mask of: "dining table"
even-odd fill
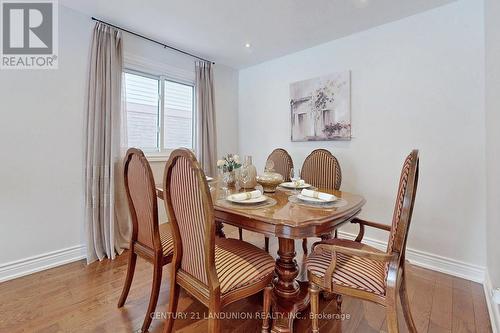
[[[298,191],[278,187],[274,193],[264,193],[268,198],[265,202],[249,205],[231,203],[227,199],[228,195],[245,190],[235,188],[222,188],[219,181],[215,180],[209,183],[211,192],[217,226],[217,233],[219,237],[225,237],[222,225],[226,224],[258,233],[268,237],[278,237],[278,249],[275,267],[275,278],[273,282],[272,313],[272,332],[293,332],[293,322],[300,312],[306,309],[309,304],[308,283],[297,279],[300,270],[296,261],[295,240],[310,237],[319,237],[333,233],[340,226],[356,217],[361,212],[366,200],[360,195],[342,191],[319,188],[315,190],[335,195],[337,199],[332,205],[312,205],[297,199]],[[157,196],[163,200],[163,187],[157,186]]]

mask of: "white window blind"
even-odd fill
[[[165,131],[164,140],[164,147],[168,149],[174,149],[180,147],[193,148],[193,87],[191,86],[170,81],[165,81],[165,90],[164,94],[165,98],[164,109],[164,127]]]
[[[129,147],[136,147],[148,152],[160,152],[167,151],[181,147],[193,149],[193,138],[194,86],[167,80],[160,76],[156,78],[136,73],[125,72],[125,91],[127,112],[128,138]]]
[[[125,73],[125,87],[127,115],[127,127],[128,143],[130,147],[138,147],[147,151],[153,151],[157,149],[158,145],[158,113],[159,109],[158,86],[158,80],[153,79],[143,76]]]

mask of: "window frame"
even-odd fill
[[[167,161],[171,153],[174,149],[166,149],[164,140],[165,136],[165,91],[166,81],[184,85],[192,88],[192,106],[191,131],[192,145],[191,149],[195,154],[197,150],[197,139],[198,135],[197,127],[196,94],[196,86],[194,82],[189,80],[182,80],[163,74],[153,74],[142,70],[138,70],[124,66],[123,74],[129,74],[142,76],[148,78],[158,80],[158,112],[157,121],[158,123],[156,135],[158,148],[154,150],[144,150],[144,153],[150,162],[151,161],[156,162]],[[124,96],[124,103],[126,106],[126,96]]]

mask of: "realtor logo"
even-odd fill
[[[48,0],[42,1],[27,1],[3,0],[1,3],[1,26],[2,30],[1,35],[1,69],[56,69],[58,64],[57,58],[57,36],[58,29],[57,22],[57,2]]]

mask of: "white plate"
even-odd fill
[[[267,196],[263,195],[257,198],[253,198],[244,200],[234,200],[233,197],[235,195],[230,195],[225,199],[227,200],[234,203],[243,204],[252,204],[259,203],[263,202],[267,200]]]
[[[298,199],[309,202],[318,203],[329,203],[337,200],[338,199],[334,196],[335,197],[331,200],[324,200],[322,199],[305,196],[301,194],[298,194],[297,197]]]
[[[294,182],[286,182],[279,185],[279,186],[292,189],[302,189],[311,187],[311,185],[306,183],[298,186],[297,185],[296,187]]]

